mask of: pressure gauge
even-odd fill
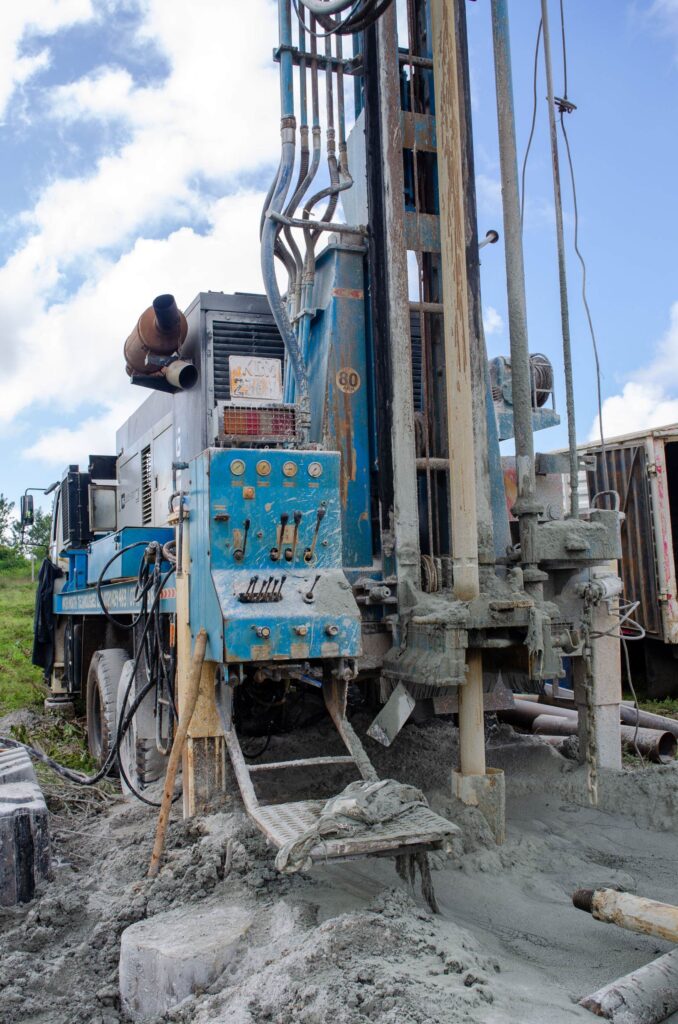
[[[241,459],[235,459],[230,463],[230,468],[233,475],[239,476],[244,474],[245,470],[245,462]]]
[[[314,461],[309,464],[308,468],[308,472],[309,476],[313,478],[317,478],[321,476],[323,469],[321,462]]]
[[[271,471],[271,465],[269,461],[265,460],[260,460],[256,466],[257,473],[261,476],[268,476]]]
[[[286,461],[283,465],[282,469],[283,473],[286,477],[295,477],[298,471],[298,466],[296,462],[290,461]]]

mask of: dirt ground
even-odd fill
[[[667,944],[599,923],[571,906],[573,889],[616,884],[653,898],[676,903],[678,768],[654,766],[601,777],[599,809],[588,807],[584,771],[537,739],[517,735],[507,726],[492,732],[488,761],[506,772],[508,838],[497,848],[482,818],[450,797],[449,770],[456,761],[456,732],[450,721],[434,720],[422,726],[408,724],[389,751],[364,740],[380,774],[420,785],[435,808],[462,827],[462,846],[448,860],[433,854],[433,880],[441,913],[433,916],[420,896],[398,877],[390,859],[317,866],[309,875],[279,876],[273,868],[273,853],[230,796],[208,815],[185,823],[173,816],[163,870],[155,880],[145,878],[157,812],[116,798],[92,798],[73,805],[55,796],[54,877],[31,904],[0,912],[0,1021],[4,1024],[112,1024],[126,1020],[118,1005],[119,935],[129,924],[178,905],[234,904],[254,911],[254,923],[238,955],[212,987],[153,1021],[291,1024],[363,1024],[368,1021],[404,1024],[493,1024],[591,1021],[595,1018],[576,1005],[579,998],[667,950]],[[272,741],[265,760],[332,750],[332,735],[324,725]],[[310,796],[309,780],[299,772],[283,793],[279,783],[259,792],[272,801]],[[327,778],[327,794],[340,789],[350,777]],[[370,719],[353,719],[362,736]]]

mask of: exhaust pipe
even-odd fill
[[[134,329],[125,342],[124,351],[127,372],[129,376],[159,377],[164,376],[173,387],[188,389],[197,382],[197,369],[188,362],[176,359],[164,367],[161,362],[178,354],[187,336],[188,328],[185,316],[179,309],[172,294],[163,294],[156,297],[151,305],[141,315]]]
[[[177,358],[166,366],[162,368],[161,372],[169,384],[178,389],[183,390],[189,390],[197,383],[198,375],[198,371],[194,364]]]

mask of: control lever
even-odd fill
[[[314,533],[311,546],[306,548],[304,552],[304,558],[305,562],[309,563],[313,560],[315,553],[315,549],[317,542],[320,526],[326,512],[326,508],[322,506],[317,509],[317,516]]]
[[[290,562],[294,562],[297,548],[299,527],[302,519],[302,511],[295,511],[293,516],[294,524],[294,529],[292,546],[285,549],[285,559]]]
[[[318,573],[310,589],[303,596],[304,601],[308,603],[312,603],[315,598],[313,591],[321,577]]]
[[[282,590],[286,577],[283,575],[279,582],[272,575],[267,578],[262,578],[260,589],[256,591],[256,584],[259,579],[257,575],[250,578],[249,584],[247,590],[242,592],[237,595],[239,601],[243,603],[261,603],[276,602],[282,600]]]
[[[246,551],[248,535],[251,522],[248,517],[244,522],[244,535],[242,548],[237,548],[234,552],[234,559],[239,562],[243,561]]]
[[[276,546],[271,549],[270,556],[272,561],[278,561],[280,557],[280,548],[281,548],[286,527],[289,520],[289,515],[286,513],[282,513],[280,517],[280,526],[276,528]]]

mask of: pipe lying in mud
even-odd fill
[[[633,726],[637,725],[641,727],[669,732],[678,738],[678,720],[636,708],[632,702],[625,701],[620,704],[620,717],[622,724]],[[561,686],[558,691],[560,696],[559,704],[549,705],[561,712],[572,712],[575,708],[573,691]],[[521,704],[532,703],[537,703],[540,699],[536,696],[526,695],[520,699]],[[547,683],[545,687],[546,694],[552,695],[552,685]],[[539,707],[543,710],[546,705],[539,703]],[[568,702],[571,706],[567,707]]]
[[[599,1017],[628,1024],[658,1024],[678,1009],[678,950],[674,950],[608,985],[581,1000],[579,1004]],[[599,890],[579,889],[572,896],[573,905],[603,922],[613,924],[633,932],[660,938],[672,942],[678,941],[678,907],[608,888]]]
[[[622,748],[631,753],[639,753],[656,763],[669,763],[674,759],[678,745],[676,738],[671,733],[629,726],[620,726]],[[538,735],[559,736],[577,735],[579,724],[577,719],[568,717],[559,717],[545,714],[537,717],[532,721],[532,732]]]
[[[633,705],[622,703],[620,706],[620,715],[622,723],[633,727],[637,724],[641,727],[650,729],[661,730],[668,732],[678,738],[678,721],[666,717],[641,710],[637,711]]]
[[[553,706],[522,699],[516,699],[514,708],[498,712],[500,720],[528,730],[535,734],[549,738],[573,736],[578,734],[579,726],[577,710]],[[621,725],[621,740],[623,749],[632,754],[638,753],[656,763],[669,763],[674,759],[678,745],[678,739],[674,733],[662,728],[642,727],[636,728],[634,723]],[[635,722],[635,709],[627,708]],[[661,718],[650,714],[650,718]],[[551,743],[558,748],[559,744]]]
[[[572,903],[576,908],[589,913],[597,920],[612,924],[637,933],[651,935],[672,942],[678,942],[678,907],[642,897],[630,892],[624,892],[609,888],[595,890],[591,889],[577,889],[572,896]]]
[[[599,1017],[614,1021],[623,1021],[627,1024],[659,1024],[678,1009],[678,950],[673,950],[666,954],[580,1000],[580,1005]]]

